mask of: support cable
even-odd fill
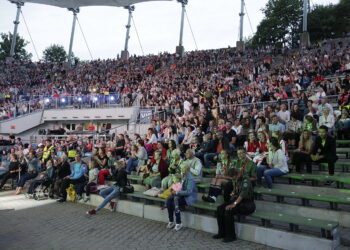
[[[188,15],[186,10],[185,9],[185,13],[188,24],[193,38],[195,45],[197,51],[198,49],[198,48],[195,36],[194,37],[194,33],[192,29],[191,23],[190,23]]]
[[[21,10],[21,14],[26,28],[28,33],[34,49],[35,53],[37,57],[38,61],[40,60],[37,52],[35,44],[33,40],[30,32],[26,21],[22,11]]]
[[[251,20],[249,16],[249,15],[245,2],[244,3],[245,13],[246,11],[247,15],[250,27],[252,34],[253,36],[254,34],[254,32],[252,26]]]
[[[76,17],[79,27],[83,37],[85,43],[91,58],[92,61],[93,59],[93,57],[90,49],[88,44],[84,33],[79,20],[78,17]]]
[[[138,31],[136,25],[135,21],[134,20],[133,15],[132,18],[131,16],[132,20],[135,30],[138,40],[140,47],[143,55],[144,57],[144,52],[141,42]]]

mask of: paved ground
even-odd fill
[[[220,241],[211,239],[211,234],[186,228],[178,232],[165,229],[165,224],[119,213],[111,212],[107,210],[101,211],[97,216],[86,216],[85,212],[89,207],[71,203],[61,204],[51,201],[36,201],[25,199],[23,195],[15,197],[8,192],[0,192],[0,246],[1,250],[10,249],[98,249],[104,248],[115,249],[182,249],[216,249],[220,250],[225,249],[273,249],[268,247],[261,245],[239,240],[233,243],[227,244],[221,243]]]

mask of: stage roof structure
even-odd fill
[[[158,1],[173,1],[171,0],[11,0],[11,2],[16,3],[34,3],[48,5],[59,7],[63,8],[74,9],[81,7],[94,6],[106,6],[123,7],[130,6],[134,4],[145,2]]]

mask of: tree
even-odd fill
[[[30,60],[32,56],[32,54],[27,52],[25,48],[29,43],[30,42],[26,41],[21,37],[17,34],[16,42],[15,47],[14,54],[14,58],[18,60]],[[9,32],[10,33],[1,33],[0,36],[1,39],[0,44],[0,60],[3,60],[10,56],[11,45],[13,37],[13,34]]]
[[[350,2],[345,0],[341,0],[336,6],[331,4],[326,6],[320,5],[316,5],[308,15],[308,31],[310,32],[310,36],[311,42],[315,42],[320,41],[324,39],[336,37],[341,37],[350,31]]]
[[[301,28],[303,8],[303,0],[269,0],[264,9],[262,10],[265,16],[257,28],[257,31],[254,36],[252,40],[252,46],[258,46],[273,45],[276,47],[290,46],[294,46],[298,44],[299,36],[301,32]]]
[[[43,52],[43,58],[45,62],[63,62],[67,60],[67,53],[62,45],[53,44],[45,49]]]

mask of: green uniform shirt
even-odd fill
[[[237,197],[241,196],[243,198],[241,199],[246,199],[253,200],[253,187],[249,178],[250,177],[245,176],[241,181],[232,180],[233,186],[233,190],[231,196]]]
[[[256,177],[256,166],[254,162],[248,159],[244,159],[246,160],[238,160],[236,165],[236,169],[240,172],[243,172],[243,176],[246,176],[250,178],[252,177]]]

